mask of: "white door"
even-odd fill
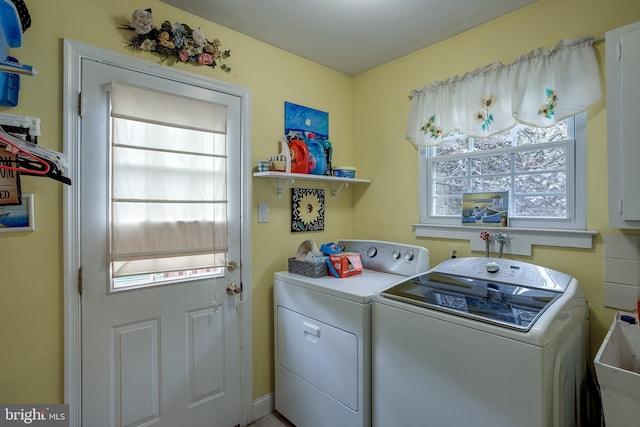
[[[217,275],[125,290],[114,290],[110,282],[109,239],[111,193],[109,189],[110,153],[109,85],[114,81],[216,103],[227,106],[227,187],[228,248],[226,259],[240,265],[240,99],[235,96],[83,58],[81,67],[82,95],[80,184],[82,293],[82,425],[87,427],[158,426],[176,427],[235,426],[240,422],[240,390],[238,322],[237,306],[240,295],[229,295],[226,288],[234,284],[240,287],[240,268],[222,268]]]

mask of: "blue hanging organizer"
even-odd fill
[[[0,0],[0,25],[2,29],[0,32],[0,105],[15,107],[18,103],[18,96],[20,88],[20,74],[27,75],[36,75],[36,70],[31,66],[20,64],[17,59],[9,55],[9,48],[16,48],[21,46],[23,29],[19,15],[15,5],[9,0]]]

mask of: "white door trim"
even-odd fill
[[[251,93],[249,89],[205,77],[103,49],[64,38],[63,131],[63,152],[69,157],[70,167],[68,174],[73,184],[63,188],[64,301],[64,402],[69,404],[70,427],[81,427],[82,384],[81,373],[81,301],[78,291],[79,271],[81,264],[80,229],[80,185],[79,181],[80,141],[79,94],[81,90],[81,60],[85,58],[116,66],[191,84],[237,96],[242,99],[241,122],[242,165],[241,200],[241,278],[243,290],[238,308],[240,369],[241,409],[240,425],[244,426],[253,420],[251,297],[251,189],[250,111]]]

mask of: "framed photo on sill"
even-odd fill
[[[468,226],[495,227],[508,227],[509,191],[494,191],[492,192],[463,193],[462,212],[462,226]]]
[[[33,231],[35,230],[34,214],[34,194],[22,194],[22,203],[18,205],[0,205],[0,232],[10,232]]]
[[[311,189],[291,188],[291,232],[318,231],[324,230],[325,221],[324,214],[324,189]]]

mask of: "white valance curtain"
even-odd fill
[[[420,87],[410,92],[411,103],[405,138],[417,146],[432,146],[441,143],[444,136],[456,131],[475,137],[487,137],[506,130],[520,123],[535,127],[550,127],[567,118],[583,112],[601,98],[599,70],[592,44],[593,37],[584,37],[576,40],[562,40],[551,50],[540,48],[523,55],[508,66],[498,62],[446,80],[433,82],[427,87]]]
[[[224,105],[123,84],[111,82],[112,145],[111,210],[111,256],[113,277],[171,271],[202,269],[225,265],[227,246],[227,161],[225,136],[228,110]]]

